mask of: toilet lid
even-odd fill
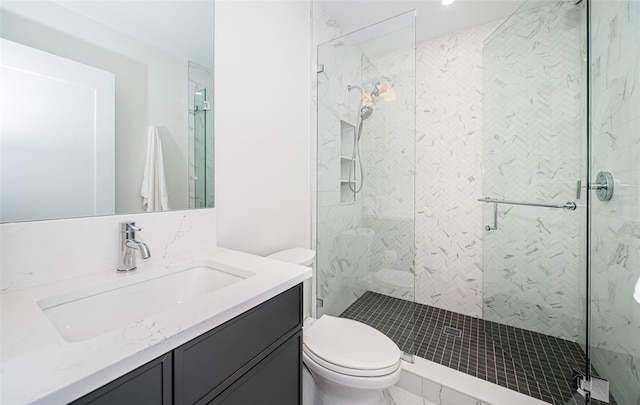
[[[386,336],[372,327],[353,320],[324,315],[303,332],[304,350],[315,360],[320,360],[323,366],[345,374],[360,375],[357,371],[380,371],[380,375],[391,372],[398,367],[401,354],[396,344]]]
[[[268,256],[267,257],[272,259],[303,266],[309,266],[313,263],[315,256],[315,251],[307,249],[301,248],[293,248],[278,252]]]

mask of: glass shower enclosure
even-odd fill
[[[211,102],[211,92],[206,87],[197,89],[193,94],[193,141],[192,158],[193,178],[191,182],[191,203],[194,208],[214,207],[214,159],[213,124]]]
[[[484,105],[483,118],[484,194],[480,200],[484,207],[483,315],[486,333],[511,357],[532,385],[541,389],[541,396],[546,402],[568,404],[597,403],[640,404],[640,200],[640,142],[640,98],[635,90],[640,83],[640,3],[632,0],[567,2],[530,0],[496,29],[484,44]]]
[[[396,342],[407,355],[419,353],[421,357],[552,404],[640,404],[640,2],[636,0],[593,0],[571,1],[529,0],[509,17],[499,22],[482,44],[482,112],[473,117],[482,120],[482,194],[473,198],[483,215],[481,244],[482,312],[469,315],[425,303],[422,289],[416,302],[415,272],[416,198],[428,192],[451,201],[441,190],[449,185],[433,173],[442,163],[416,166],[416,68],[415,13],[404,14],[318,46],[317,165],[317,317],[324,314],[356,319],[377,328]],[[415,169],[439,186],[438,191],[426,184],[416,191]],[[430,49],[419,44],[421,65],[430,61]],[[447,125],[436,121],[420,131],[436,131]],[[462,224],[466,232],[476,232],[476,224]],[[461,239],[453,234],[447,241],[460,244]],[[438,336],[436,346],[428,346],[431,336]],[[456,86],[438,78],[438,86]],[[432,88],[419,87],[421,97]],[[438,249],[432,249],[433,258],[440,259]],[[448,294],[442,288],[434,294]]]
[[[318,69],[317,176],[317,316],[327,315],[353,317],[364,308],[375,306],[377,301],[389,296],[403,300],[394,316],[372,316],[367,323],[390,336],[409,357],[413,352],[413,303],[415,299],[414,282],[415,223],[414,219],[415,111],[415,12],[409,12],[320,45],[317,50]],[[395,328],[384,327],[395,322]]]

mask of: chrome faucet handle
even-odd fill
[[[135,225],[135,221],[123,221],[119,223],[120,227],[120,232],[126,234],[130,237],[133,238],[135,234],[136,231],[142,231],[142,228],[138,227]]]
[[[119,221],[119,226],[120,232],[125,232],[129,230],[132,226],[135,227],[135,221],[121,221],[120,223]]]

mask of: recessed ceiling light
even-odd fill
[[[442,5],[446,6],[451,4],[456,0],[442,0]]]

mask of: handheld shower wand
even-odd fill
[[[355,194],[361,191],[364,181],[364,174],[361,161],[359,145],[363,127],[363,122],[372,115],[373,111],[372,107],[368,105],[361,105],[360,109],[358,129],[357,134],[354,134],[354,140],[352,156],[349,166],[348,184],[351,191]],[[348,91],[355,89],[357,89],[364,94],[363,89],[359,86],[354,86],[348,85]],[[355,171],[360,171],[360,183],[358,187],[356,181],[357,181]],[[353,183],[351,180],[353,177]]]
[[[348,182],[350,190],[355,194],[361,191],[364,181],[364,173],[360,157],[360,151],[359,147],[363,126],[363,122],[371,116],[373,112],[372,104],[375,102],[373,97],[381,97],[386,101],[395,101],[395,90],[386,79],[381,82],[377,82],[374,86],[371,92],[366,92],[360,86],[354,85],[348,85],[347,88],[349,92],[355,89],[359,90],[362,96],[360,106],[358,130],[354,137],[354,142],[352,158],[349,164],[349,175]],[[360,171],[360,183],[358,187],[355,171]],[[353,174],[353,182],[352,179],[352,172]]]

